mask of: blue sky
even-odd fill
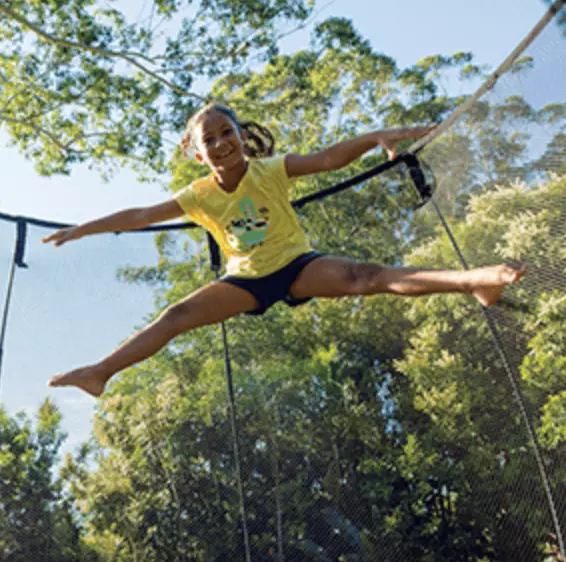
[[[152,264],[156,257],[151,237],[133,234],[116,237],[112,235],[93,237],[56,249],[39,244],[39,238],[46,232],[30,229],[27,258],[30,269],[17,271],[12,310],[6,343],[0,398],[11,412],[23,409],[32,413],[49,393],[64,413],[64,427],[69,432],[68,449],[88,437],[94,400],[73,389],[48,390],[44,384],[56,372],[94,361],[110,351],[131,333],[154,308],[151,290],[115,282],[115,272],[118,266]],[[545,6],[541,0],[478,0],[471,2],[452,0],[407,0],[401,9],[398,3],[379,0],[336,0],[332,2],[319,2],[318,21],[332,15],[351,18],[360,32],[371,41],[375,49],[395,58],[400,66],[407,66],[428,55],[470,51],[475,54],[477,62],[497,66],[545,13]],[[168,197],[160,185],[137,183],[132,173],[124,171],[107,184],[85,167],[76,168],[70,178],[41,178],[16,150],[7,146],[7,138],[0,128],[0,168],[3,174],[0,189],[0,211],[67,222],[80,222],[128,207],[153,204]],[[13,245],[13,226],[0,222],[0,299],[2,303]],[[308,31],[287,38],[283,46],[288,51],[307,46]],[[128,0],[129,7],[135,12],[139,4]]]

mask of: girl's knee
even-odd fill
[[[365,275],[364,264],[363,264],[353,262],[345,264],[342,273],[342,284],[343,290],[346,295],[355,295],[360,294],[360,290],[363,288]]]
[[[350,263],[345,266],[343,282],[344,286],[344,291],[346,295],[366,295],[375,293],[376,288],[379,284],[378,279],[384,267],[375,264],[361,263]]]
[[[190,319],[192,315],[192,306],[186,302],[180,302],[169,307],[164,311],[160,318],[163,323],[175,330],[182,330],[186,329],[190,323]]]

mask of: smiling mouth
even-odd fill
[[[218,160],[224,159],[229,156],[233,153],[233,151],[229,151],[224,153],[218,154],[216,155],[216,159],[220,159]]]

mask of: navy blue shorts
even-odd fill
[[[290,293],[290,288],[300,273],[308,263],[324,255],[320,252],[312,251],[299,256],[282,268],[269,275],[258,278],[244,278],[236,276],[227,275],[222,277],[219,281],[229,283],[245,290],[252,294],[256,299],[258,303],[258,307],[246,314],[257,315],[264,314],[271,306],[280,301],[284,302],[289,306],[297,306],[308,302],[311,298],[296,299]]]

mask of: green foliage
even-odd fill
[[[535,559],[555,548],[532,452],[487,327],[474,302],[460,295],[442,295],[413,301],[386,296],[365,299],[321,300],[292,311],[278,305],[262,319],[239,318],[229,323],[230,352],[234,364],[243,476],[253,559],[270,560],[282,549],[291,560],[398,559],[468,561]],[[220,337],[216,327],[182,335],[158,356],[124,374],[103,402],[96,423],[98,469],[76,481],[93,542],[121,546],[124,559],[161,559],[223,560],[243,557]],[[564,486],[559,460],[564,438],[564,396],[560,381],[563,340],[562,302],[555,292],[556,276],[564,273],[564,180],[554,175],[556,158],[532,160],[528,133],[543,127],[562,128],[564,106],[554,103],[537,112],[516,96],[496,104],[481,101],[449,133],[439,138],[423,155],[439,176],[438,201],[450,214],[452,227],[471,264],[517,259],[528,259],[538,283],[523,282],[507,293],[511,302],[530,302],[530,310],[503,316],[502,338],[514,348],[513,363],[520,366],[529,409],[533,413],[553,483]],[[231,73],[215,83],[213,97],[229,99],[242,116],[260,121],[275,131],[280,152],[312,150],[371,128],[440,119],[463,100],[443,95],[441,85],[446,72],[472,77],[483,72],[468,54],[430,57],[402,70],[387,56],[374,52],[348,21],[333,18],[316,27],[311,50],[272,58],[261,73]],[[312,242],[323,251],[389,264],[407,263],[429,267],[460,267],[450,245],[426,209],[416,217],[406,209],[407,180],[393,172],[300,212]],[[161,259],[157,266],[122,271],[125,281],[155,283],[159,310],[211,280],[203,234],[197,230],[176,239],[163,235],[157,241]],[[293,198],[320,189],[382,161],[385,156],[371,154],[345,170],[295,182]],[[196,162],[174,158],[170,163],[174,192],[205,172]]]
[[[549,523],[543,510],[527,520],[524,515],[534,505],[544,505],[545,499],[540,491],[532,453],[507,380],[492,346],[482,316],[459,297],[437,296],[415,302],[409,314],[416,328],[412,331],[409,348],[397,366],[411,381],[414,408],[424,413],[433,424],[423,437],[441,443],[450,460],[450,472],[459,490],[473,490],[474,497],[458,496],[459,511],[468,512],[474,504],[482,510],[483,525],[491,529],[499,517],[500,533],[492,537],[495,550],[504,559],[522,552],[525,559],[535,559],[536,546],[548,538]],[[508,291],[508,299],[530,302],[529,312],[505,312],[499,325],[512,365],[520,365],[528,408],[539,404],[537,427],[542,445],[550,450],[562,447],[565,423],[563,404],[564,311],[562,294],[555,291],[556,279],[564,273],[563,234],[565,180],[557,176],[538,184],[514,183],[470,198],[465,220],[453,225],[456,238],[465,250],[470,263],[475,264],[489,256],[494,260],[522,259],[531,264],[534,285],[527,280]],[[442,267],[454,264],[454,257],[447,239],[436,237],[415,250],[406,258],[410,264]],[[564,472],[558,454],[545,457],[546,466],[558,490],[564,485]],[[517,537],[513,545],[506,540],[512,534]],[[490,512],[495,504],[501,511]]]
[[[128,163],[142,173],[164,171],[170,141],[174,145],[188,115],[204,98],[195,91],[193,84],[201,77],[211,78],[254,61],[276,56],[279,28],[286,30],[305,21],[312,8],[309,1],[256,0],[252,2],[221,0],[185,3],[156,1],[144,6],[149,15],[132,22],[119,10],[93,0],[63,0],[48,2],[14,1],[0,7],[0,124],[6,129],[12,142],[31,160],[40,174],[70,173],[73,164],[83,161],[106,176]],[[173,141],[167,138],[168,132],[173,133]]]
[[[556,558],[556,546],[529,441],[487,326],[474,301],[459,294],[412,300],[389,296],[316,301],[295,310],[276,305],[263,319],[239,317],[228,324],[240,434],[241,465],[253,560],[276,560],[282,547],[286,559],[302,562],[358,560],[486,561],[542,559],[543,552]],[[311,4],[296,2],[202,2],[192,20],[184,20],[180,2],[161,0],[152,5],[166,21],[180,20],[178,34],[170,36],[160,59],[150,27],[130,26],[115,9],[94,13],[93,4],[61,2],[11,4],[11,8],[84,45],[137,53],[137,62],[156,63],[163,77],[175,69],[175,86],[188,91],[197,76],[218,77],[210,96],[230,101],[243,117],[258,120],[275,131],[280,152],[308,152],[375,127],[440,121],[463,101],[444,93],[446,76],[477,77],[484,72],[469,53],[428,57],[403,70],[388,56],[376,52],[347,19],[331,18],[315,27],[310,49],[280,56],[273,40],[277,21],[302,22]],[[120,375],[101,401],[95,420],[93,444],[65,462],[61,476],[83,526],[84,540],[101,561],[219,561],[244,559],[231,430],[222,361],[222,340],[216,327],[183,334],[156,356]],[[509,302],[529,305],[494,312],[514,367],[519,367],[527,407],[543,449],[544,461],[557,494],[563,494],[566,397],[561,379],[566,354],[564,297],[555,289],[565,274],[564,207],[564,104],[554,103],[537,110],[518,95],[497,101],[482,100],[421,154],[435,172],[438,184],[436,197],[471,265],[522,258],[530,263],[531,276],[505,293]],[[106,139],[86,138],[76,159],[104,166],[137,157],[159,170],[164,164],[162,131],[165,113],[177,132],[193,100],[171,92],[156,77],[123,69],[114,58],[49,42],[32,44],[37,52],[25,53],[24,25],[5,18],[2,29],[6,48],[4,119],[32,107],[48,121],[30,121],[70,139],[80,131],[111,130]],[[428,208],[415,215],[407,209],[408,180],[395,171],[300,212],[312,243],[320,250],[386,264],[406,263],[426,267],[460,267],[456,256]],[[127,282],[152,284],[156,291],[156,314],[212,279],[202,230],[156,236],[159,262],[146,267],[121,269],[118,276]],[[16,143],[47,173],[66,170],[73,161],[24,126],[11,131]],[[2,422],[12,432],[0,456],[0,470],[16,470],[7,480],[16,483],[19,463],[29,471],[36,465],[27,445],[14,454],[17,443],[28,443],[31,428]],[[323,188],[385,160],[383,154],[370,154],[347,169],[295,182],[293,198]],[[36,431],[42,466],[50,466],[58,448],[57,413],[47,407]],[[168,163],[174,193],[205,172],[199,164],[176,153]],[[541,130],[549,132],[547,145],[533,155],[528,141]],[[260,72],[252,72],[243,64],[259,54],[266,63]],[[532,71],[533,61],[525,57],[513,70],[522,76]],[[7,548],[21,540],[5,532]],[[53,503],[46,503],[50,514],[59,514]]]
[[[11,418],[4,409],[0,407],[0,503],[2,514],[0,521],[0,558],[11,562],[44,561],[78,562],[98,560],[81,539],[81,529],[75,520],[72,497],[64,490],[64,481],[52,475],[57,459],[58,451],[65,437],[60,428],[61,416],[51,401],[47,400],[40,407],[35,423],[21,413]]]
[[[550,103],[538,109],[532,108],[521,96],[511,95],[497,103],[482,99],[477,102],[459,120],[456,125],[425,148],[421,157],[434,171],[438,187],[436,199],[439,206],[445,214],[461,218],[465,214],[470,197],[476,194],[492,190],[523,178],[527,181],[551,172],[560,175],[564,175],[564,157],[566,150],[564,130],[566,124],[565,103]],[[538,155],[538,149],[532,145],[536,138],[542,145],[542,154]]]

